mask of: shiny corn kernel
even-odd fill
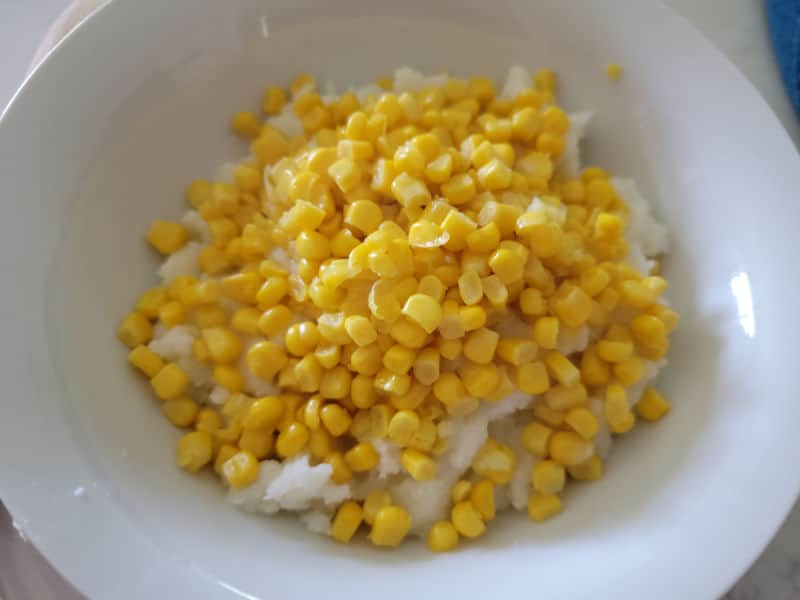
[[[181,396],[189,385],[189,380],[188,376],[182,368],[175,363],[168,363],[162,367],[156,375],[151,378],[151,384],[157,397],[163,400],[167,400]]]
[[[669,412],[670,406],[669,402],[659,392],[652,388],[648,388],[644,393],[638,402],[635,407],[636,413],[639,417],[652,422],[660,419]]]
[[[277,453],[284,458],[290,458],[300,453],[305,447],[309,439],[310,432],[304,424],[297,422],[291,422],[285,429],[280,432],[277,438],[275,446]]]
[[[418,415],[414,412],[410,410],[399,410],[391,419],[389,424],[388,435],[390,440],[399,446],[403,446],[407,445],[420,426],[420,420]]]
[[[428,333],[432,333],[440,324],[442,317],[442,311],[439,302],[427,295],[418,293],[410,296],[403,307],[402,312],[407,317],[424,329]]]
[[[365,235],[371,233],[376,230],[383,220],[383,214],[379,205],[373,202],[364,200],[360,200],[349,204],[345,212],[344,223],[356,229]]]
[[[201,330],[201,335],[207,346],[212,360],[218,363],[230,363],[236,360],[242,352],[243,346],[241,339],[232,331],[225,327],[212,327]]]
[[[458,286],[462,300],[468,305],[478,304],[483,296],[483,289],[480,277],[475,271],[466,271],[459,277]]]
[[[134,348],[149,342],[153,335],[152,326],[146,317],[140,313],[136,312],[132,312],[121,323],[117,331],[118,337],[124,344],[130,348]]]
[[[545,313],[547,307],[541,291],[539,289],[531,288],[526,288],[520,293],[519,300],[520,309],[523,314],[531,316],[539,316]]]
[[[331,524],[331,537],[340,542],[345,543],[349,542],[359,527],[363,519],[363,511],[361,506],[355,502],[351,501],[347,501],[340,505]]]
[[[222,469],[223,478],[233,489],[240,489],[248,486],[258,478],[259,472],[259,463],[255,456],[249,451],[239,451],[230,458],[223,464]]]
[[[552,459],[565,466],[571,466],[579,464],[590,458],[594,452],[594,448],[592,443],[584,439],[576,433],[570,432],[559,431],[553,433],[550,437],[548,449]]]
[[[440,521],[433,524],[428,533],[427,542],[429,548],[434,552],[446,552],[456,548],[459,540],[459,534],[455,526],[449,521]]]
[[[480,536],[485,532],[486,528],[481,514],[475,506],[469,501],[463,501],[454,505],[451,511],[451,520],[458,533],[468,538],[476,538]]]
[[[633,355],[633,344],[629,341],[614,341],[605,339],[599,341],[596,345],[596,349],[598,357],[606,362],[615,363],[620,363],[629,360]]]
[[[325,405],[321,410],[320,414],[322,423],[332,436],[338,437],[346,433],[352,423],[352,419],[347,411],[339,405],[330,403]]]
[[[521,280],[523,275],[525,264],[525,258],[514,252],[508,249],[500,248],[493,253],[489,259],[489,265],[492,270],[501,280],[504,284],[509,285]]]
[[[538,351],[537,345],[534,341],[522,338],[504,338],[499,340],[497,347],[497,355],[505,361],[515,366],[534,361],[537,357]]]
[[[550,387],[550,382],[546,366],[543,362],[539,361],[523,363],[516,368],[516,385],[523,392],[531,394],[541,394],[547,391]]]
[[[492,361],[499,339],[499,334],[491,329],[486,328],[482,328],[468,334],[464,341],[463,350],[464,356],[475,363],[482,364],[488,364]]]
[[[213,452],[211,435],[205,432],[199,431],[195,431],[186,434],[179,439],[177,446],[177,462],[180,467],[189,472],[197,472],[211,462]]]
[[[143,373],[150,378],[155,377],[164,365],[162,358],[157,354],[145,346],[141,345],[131,350],[128,355],[128,359],[129,363],[138,369]]]
[[[556,351],[545,353],[544,361],[551,375],[556,379],[564,386],[572,386],[579,382],[581,374],[578,368],[564,355]]]
[[[542,522],[556,515],[562,511],[563,507],[560,498],[556,495],[541,495],[535,494],[530,497],[528,504],[528,514],[531,520],[535,522]]]
[[[369,471],[377,466],[380,458],[377,452],[372,444],[368,442],[360,442],[347,451],[344,456],[348,466],[353,472],[357,473]]]
[[[341,452],[331,452],[328,456],[325,461],[327,464],[331,465],[332,469],[331,480],[337,484],[343,484],[349,482],[353,476],[352,472],[345,461],[344,456]]]
[[[411,517],[405,509],[397,506],[386,506],[379,510],[375,516],[373,525],[369,537],[374,545],[384,547],[394,547],[399,545],[407,535],[411,525]]]
[[[585,408],[579,407],[575,407],[568,411],[565,418],[565,422],[577,433],[586,440],[593,440],[599,429],[599,424],[597,419],[592,412]]]
[[[262,341],[256,343],[249,348],[246,355],[246,360],[248,367],[253,374],[262,379],[269,381],[284,367],[287,362],[288,358],[283,348],[269,341]]]

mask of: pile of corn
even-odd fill
[[[539,397],[523,436],[524,450],[540,458],[530,474],[529,518],[538,522],[561,512],[560,494],[568,479],[593,480],[602,476],[603,464],[592,443],[603,420],[616,435],[630,431],[637,419],[658,420],[670,407],[661,394],[649,388],[635,406],[625,391],[643,377],[647,363],[664,358],[678,315],[659,300],[668,284],[660,275],[638,273],[625,262],[628,209],[601,168],[591,167],[572,179],[557,171],[571,121],[555,103],[556,77],[550,70],[537,72],[533,86],[512,98],[500,98],[489,78],[456,79],[413,93],[393,93],[390,80],[378,82],[384,91],[361,100],[352,92],[324,102],[310,76],[300,76],[288,89],[270,87],[263,98],[263,113],[277,116],[288,102],[306,133],[290,138],[248,111],[233,116],[233,131],[249,141],[251,157],[234,167],[233,182],[193,181],[186,198],[208,224],[212,238],[199,255],[200,278],[184,276],[144,293],[117,331],[130,350],[129,362],[147,376],[167,418],[178,427],[192,429],[177,442],[177,464],[192,473],[210,466],[230,487],[243,488],[258,480],[259,461],[308,454],[312,464],[329,463],[334,483],[345,483],[376,468],[380,457],[370,440],[385,437],[402,449],[402,467],[418,482],[438,477],[436,459],[448,446],[438,427],[444,419],[472,414],[481,403],[498,401],[516,389]],[[461,537],[479,537],[495,514],[494,487],[508,484],[517,461],[512,449],[490,438],[453,488],[451,517],[432,526],[427,543],[436,552],[454,548]],[[375,545],[397,546],[412,526],[408,512],[381,489],[360,502],[344,501],[332,519],[331,536],[346,543],[365,522]],[[147,348],[156,321],[168,328],[188,322],[202,331],[192,348],[195,359],[212,366],[215,382],[230,393],[222,406],[200,405],[187,372]],[[182,249],[188,232],[180,223],[155,221],[146,237],[162,256]],[[560,331],[590,327],[592,341],[584,351],[566,357],[556,349]],[[246,396],[241,354],[251,375],[274,384],[279,393],[264,397]],[[497,329],[510,319],[520,323],[513,337],[501,337]],[[602,415],[586,406],[589,396],[603,398]]]

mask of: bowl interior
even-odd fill
[[[130,560],[128,572],[150,573],[139,585],[169,584],[207,598],[238,590],[259,598],[268,593],[328,591],[334,581],[342,594],[378,584],[390,598],[439,590],[472,594],[503,576],[511,596],[526,596],[531,581],[547,598],[569,589],[571,598],[593,594],[668,596],[650,589],[653,581],[671,581],[670,594],[715,595],[747,565],[780,521],[796,493],[797,475],[779,477],[763,463],[782,455],[786,468],[799,466],[786,421],[798,415],[780,342],[797,329],[786,291],[782,252],[791,239],[784,225],[795,214],[787,205],[797,158],[767,109],[725,61],[679,20],[657,6],[611,1],[601,7],[578,2],[494,2],[489,15],[481,2],[464,2],[453,12],[445,4],[372,2],[369,16],[360,2],[176,1],[168,4],[117,1],[70,39],[34,77],[0,129],[0,176],[21,204],[21,224],[2,242],[10,265],[34,264],[35,274],[20,273],[19,291],[12,292],[18,332],[29,326],[32,340],[15,363],[20,387],[28,409],[21,418],[32,436],[54,440],[49,464],[46,450],[30,451],[38,486],[84,519],[103,518],[88,544],[98,550],[115,535]],[[674,412],[658,426],[642,425],[616,445],[601,483],[571,486],[562,517],[538,526],[517,514],[502,516],[483,539],[447,556],[431,556],[418,542],[385,554],[358,543],[344,547],[309,534],[298,521],[248,516],[222,504],[223,489],[210,479],[185,476],[174,466],[173,447],[179,434],[166,423],[145,384],[128,370],[114,328],[140,292],[154,283],[157,264],[142,238],[152,218],[176,218],[184,209],[183,188],[193,177],[211,177],[217,164],[244,156],[248,148],[229,134],[228,119],[235,110],[258,108],[263,87],[305,70],[342,88],[372,80],[401,65],[462,75],[487,74],[499,80],[512,63],[556,68],[566,106],[596,113],[584,148],[586,160],[635,179],[671,230],[673,249],[666,263],[670,298],[683,317],[660,385],[673,402]],[[102,584],[81,574],[81,557],[61,557],[83,589],[116,591],[120,565],[109,562]],[[70,536],[70,524],[61,524],[58,536],[42,531],[38,541],[58,554],[59,536]],[[604,64],[620,60],[627,71],[618,85],[605,80]],[[82,499],[69,494],[75,485],[87,488]],[[58,80],[73,67],[73,81]],[[702,569],[698,556],[714,556]],[[36,500],[31,514],[49,504]],[[39,231],[31,249],[28,231]]]

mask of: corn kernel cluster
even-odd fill
[[[177,427],[191,429],[177,443],[177,463],[191,473],[209,467],[232,488],[244,488],[258,479],[259,461],[308,454],[313,464],[329,463],[334,483],[344,483],[376,468],[381,458],[370,440],[385,438],[400,447],[402,468],[417,481],[437,478],[437,457],[448,449],[439,427],[444,419],[464,416],[517,390],[539,397],[522,437],[523,449],[538,458],[530,475],[529,517],[538,523],[562,511],[560,494],[569,480],[597,480],[604,472],[593,442],[603,422],[617,435],[630,431],[638,418],[654,422],[670,409],[665,397],[649,388],[633,409],[626,389],[643,379],[647,362],[663,359],[678,315],[659,300],[668,283],[657,274],[639,273],[626,263],[628,209],[602,169],[592,166],[573,179],[556,171],[571,121],[555,103],[556,79],[551,71],[541,70],[530,87],[511,99],[498,97],[491,79],[457,79],[414,93],[393,93],[390,80],[379,82],[384,91],[361,100],[351,92],[327,102],[316,92],[314,78],[301,75],[288,89],[269,87],[262,100],[263,113],[275,116],[290,106],[305,132],[291,139],[249,111],[233,116],[233,132],[248,141],[251,157],[235,166],[232,182],[195,180],[187,187],[186,199],[208,225],[211,237],[198,256],[200,277],[183,276],[144,293],[117,330],[132,364],[148,378],[167,418]],[[475,456],[467,473],[453,486],[450,518],[431,527],[427,542],[433,551],[452,550],[462,538],[479,538],[495,515],[495,487],[509,484],[517,459],[512,448],[490,438]],[[364,523],[376,546],[398,546],[411,528],[410,514],[381,489],[361,501],[343,502],[332,519],[331,536],[347,543]],[[212,367],[214,381],[229,393],[221,407],[199,402],[186,371],[147,348],[156,322],[168,328],[188,322],[202,332],[191,347],[194,359]],[[146,238],[162,256],[181,250],[190,236],[181,223],[155,221]],[[586,350],[567,356],[558,350],[560,335],[585,327],[594,332]],[[244,370],[276,386],[275,396],[247,396]],[[514,338],[497,333],[506,322],[517,322]],[[602,411],[590,409],[589,397],[602,399]],[[289,256],[294,268],[274,257]]]

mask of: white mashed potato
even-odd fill
[[[447,433],[448,449],[437,457],[438,476],[432,481],[416,481],[401,470],[399,448],[386,440],[370,440],[380,455],[379,467],[368,475],[357,476],[349,485],[338,485],[330,482],[331,466],[327,464],[310,465],[308,456],[304,454],[282,463],[268,459],[261,463],[259,478],[247,488],[228,491],[227,501],[244,510],[272,515],[280,510],[296,512],[311,531],[328,535],[333,512],[337,505],[348,498],[363,499],[373,488],[389,489],[394,501],[408,510],[412,519],[412,535],[424,536],[433,522],[446,518],[452,485],[469,469],[474,456],[489,435],[512,448],[518,458],[510,486],[496,488],[496,505],[524,512],[528,501],[531,469],[538,459],[522,448],[520,439],[524,421],[520,417],[537,402],[539,398],[515,391],[498,403],[483,403],[473,414],[441,423],[438,431]],[[653,216],[649,205],[631,179],[613,178],[612,182],[618,193],[629,205],[631,218],[625,234],[630,246],[629,262],[641,272],[649,272],[654,258],[668,250],[666,230]],[[191,395],[198,401],[221,405],[229,395],[222,387],[214,386],[211,369],[192,358],[192,343],[200,334],[194,326],[176,326],[168,329],[158,326],[149,347],[164,358],[176,361],[190,376],[193,387]],[[201,277],[196,262],[203,243],[209,239],[208,227],[196,211],[187,211],[182,221],[194,239],[164,261],[158,272],[165,284],[183,274]],[[570,115],[571,128],[566,137],[566,148],[558,167],[567,175],[576,175],[580,170],[579,142],[586,132],[591,116],[589,111]],[[397,91],[417,91],[432,85],[443,85],[446,75],[425,76],[405,66],[395,72],[394,86]],[[576,329],[562,328],[558,340],[558,348],[565,356],[584,351],[592,336],[589,326]],[[531,74],[524,68],[516,66],[511,68],[500,97],[511,98],[532,85]],[[612,444],[599,398],[589,398],[589,407],[600,421],[600,430],[595,441],[598,454],[605,458]],[[246,392],[254,397],[277,393],[275,387],[252,375],[243,357],[238,365],[246,379]],[[280,115],[270,118],[269,123],[289,136],[302,133],[302,126],[288,106]],[[647,363],[647,375],[628,391],[629,401],[635,404],[648,384],[666,363]],[[545,207],[551,218],[563,221],[565,210],[545,205],[535,196],[531,205]],[[507,321],[497,328],[500,335],[512,335],[518,323]],[[271,259],[293,270],[289,256],[282,250]],[[377,86],[369,85],[355,91],[360,98],[382,91]],[[228,181],[232,178],[230,164],[220,167],[220,176]],[[328,88],[328,96],[336,92]]]

